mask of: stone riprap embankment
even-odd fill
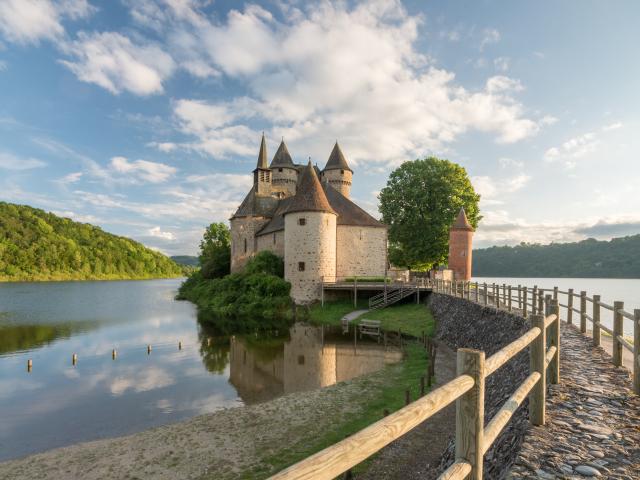
[[[520,337],[529,329],[528,322],[523,318],[492,307],[485,307],[462,299],[434,293],[430,295],[429,305],[437,322],[436,338],[448,344],[453,350],[460,348],[471,348],[484,351],[487,358],[506,345]],[[511,466],[519,450],[528,427],[528,402],[525,401],[486,454],[484,460],[484,479],[502,479]],[[486,379],[485,388],[485,420],[491,419],[520,384],[529,375],[529,358],[526,349]],[[455,425],[451,425],[451,442],[443,455],[438,469],[430,473],[428,478],[435,478],[453,462],[455,457],[453,438],[455,431]]]
[[[509,478],[572,479],[591,477],[614,479],[636,480],[640,478],[640,397],[632,395],[629,371],[624,368],[614,366],[610,356],[601,348],[592,346],[591,340],[581,334],[575,327],[562,324],[561,351],[561,384],[550,386],[547,398],[547,421],[545,426],[530,427]]]

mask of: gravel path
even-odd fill
[[[529,427],[521,450],[508,478],[575,479],[590,477],[636,480],[640,478],[640,398],[632,393],[629,370],[613,366],[610,356],[601,348],[593,347],[589,338],[583,335],[574,327],[562,323],[561,358],[561,384],[548,387],[550,391],[547,400],[547,425],[539,427]]]

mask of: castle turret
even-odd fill
[[[327,180],[329,184],[346,197],[350,199],[350,191],[352,183],[352,177],[353,173],[346,160],[339,146],[337,140],[322,173],[323,180]]]
[[[336,273],[336,228],[337,215],[330,205],[311,162],[309,162],[302,173],[295,196],[291,200],[288,207],[284,213],[285,279],[292,283],[291,296],[297,304],[306,304],[319,299],[321,295],[321,286],[323,279],[334,280]]]
[[[283,192],[287,196],[295,194],[298,177],[298,171],[293,163],[292,159],[283,138],[273,159],[270,166],[272,173],[272,181],[274,190]]]
[[[257,166],[253,171],[254,177],[254,183],[255,191],[258,196],[264,196],[271,195],[271,170],[268,165],[266,141],[263,133],[258,157]]]
[[[472,275],[472,241],[474,230],[467,218],[463,207],[461,208],[455,221],[450,230],[449,249],[448,266],[454,273],[455,280],[470,280]]]

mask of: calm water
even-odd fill
[[[351,339],[319,329],[297,325],[280,338],[259,339],[254,336],[225,338],[211,336],[198,324],[193,305],[172,300],[181,280],[152,280],[154,281],[30,283],[0,284],[0,461],[82,441],[122,435],[225,408],[269,400],[285,393],[318,388],[376,370],[401,358],[399,352],[382,348],[375,344],[360,343],[355,351]],[[27,372],[27,359],[33,359],[33,371]],[[77,365],[72,365],[72,353],[78,354]],[[114,347],[117,351],[116,360],[111,359]]]
[[[623,301],[625,310],[632,313],[636,309],[640,309],[640,279],[596,279],[590,278],[586,279],[580,278],[537,278],[479,277],[472,280],[480,282],[517,285],[542,288],[551,290],[556,286],[562,291],[568,291],[569,288],[573,288],[575,293],[579,294],[582,290],[586,291],[589,298],[594,294],[600,294],[602,302],[613,306],[613,301]],[[607,326],[612,328],[612,312],[603,310],[601,314],[601,320]],[[633,329],[632,320],[624,319],[625,334],[632,334]],[[560,295],[560,303],[566,304],[566,295]],[[574,307],[579,309],[579,299],[574,298]],[[587,309],[590,316],[592,305],[588,301]],[[564,319],[564,309],[561,309],[561,314]],[[589,322],[587,328],[591,328]]]

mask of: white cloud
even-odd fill
[[[148,234],[153,237],[159,238],[165,240],[175,240],[175,236],[173,233],[166,231],[162,231],[160,227],[156,226],[148,230]]]
[[[509,70],[510,66],[510,58],[506,57],[498,57],[494,59],[494,66],[498,71],[505,72]]]
[[[75,172],[68,174],[63,177],[59,180],[60,183],[67,184],[76,183],[79,181],[83,174],[82,172]]]
[[[175,71],[175,63],[170,55],[157,45],[151,43],[139,44],[134,43],[127,37],[117,32],[89,33],[80,32],[76,40],[64,44],[64,52],[76,59],[73,61],[62,60],[61,63],[68,67],[81,81],[97,84],[115,94],[119,93],[125,90],[137,95],[147,95],[163,93],[163,82]]]
[[[58,41],[64,36],[65,30],[61,21],[65,17],[75,20],[88,17],[96,10],[85,0],[3,0],[0,4],[0,33],[7,41],[25,44],[36,43],[43,39]]]
[[[483,30],[482,35],[482,39],[479,47],[481,51],[487,46],[493,44],[498,43],[501,38],[500,32],[495,29],[489,28]]]
[[[28,158],[20,157],[11,153],[5,152],[0,152],[0,169],[19,171],[45,167],[47,164],[40,160],[33,158]]]
[[[602,130],[606,132],[607,131],[616,130],[624,126],[623,125],[621,122],[616,122],[611,124],[603,126]]]
[[[192,7],[188,19],[161,24],[170,31],[172,53],[178,65],[187,57],[179,45],[191,45],[187,60],[203,62],[247,88],[240,97],[222,102],[184,99],[174,102],[174,114],[182,132],[194,136],[194,141],[180,145],[216,157],[255,154],[260,129],[247,127],[247,123],[267,125],[270,138],[284,137],[299,156],[326,159],[334,138],[339,138],[350,161],[397,162],[443,149],[468,130],[478,130],[496,135],[498,142],[513,143],[533,135],[539,130],[538,122],[527,117],[526,108],[513,96],[524,88],[518,80],[500,76],[489,79],[484,89],[470,91],[457,84],[453,73],[435,67],[415,48],[422,17],[409,15],[398,1],[361,3],[350,9],[344,4],[325,3],[300,11],[281,22],[260,7],[250,6],[241,11],[232,10],[223,21],[213,23]],[[372,142],[371,138],[384,138],[385,142]],[[496,33],[490,31],[487,38],[496,38]]]
[[[130,178],[135,182],[161,183],[166,181],[177,172],[176,168],[165,164],[141,160],[130,161],[124,157],[118,156],[112,158],[109,167],[112,171]]]
[[[519,160],[514,159],[505,157],[503,157],[498,159],[498,162],[501,168],[515,168],[520,169],[524,167],[524,162]]]
[[[476,192],[481,195],[482,206],[499,205],[503,203],[502,197],[513,193],[524,188],[531,179],[529,175],[521,173],[511,177],[501,178],[495,178],[487,176],[475,176],[471,178],[472,183]]]
[[[595,151],[600,144],[600,141],[594,132],[590,132],[572,138],[566,141],[561,145],[557,147],[552,147],[546,150],[544,157],[545,161],[550,162],[562,161],[568,169],[576,166],[576,160],[589,154]]]
[[[151,142],[146,144],[148,145],[147,146],[154,148],[164,153],[169,153],[177,149],[178,147],[179,146],[175,143],[171,142]]]

